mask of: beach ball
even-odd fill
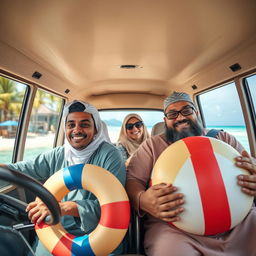
[[[252,206],[253,201],[253,197],[247,195],[241,191],[241,187],[237,183],[237,176],[241,174],[248,174],[247,171],[236,166],[234,158],[240,155],[235,149],[228,144],[214,138],[198,136],[182,139],[174,143],[164,150],[157,160],[152,171],[151,184],[154,185],[161,183],[172,184],[178,188],[178,192],[183,193],[185,202],[183,206],[185,211],[180,214],[181,220],[176,222],[170,223],[178,228],[190,233],[201,235],[213,235],[230,230],[244,219]]]

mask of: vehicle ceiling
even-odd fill
[[[87,100],[95,104],[99,108],[130,107],[139,107],[162,108],[162,99],[174,90],[184,90],[191,94],[198,92],[210,86],[227,80],[239,74],[256,68],[256,0],[250,0],[168,0],[131,0],[127,1],[117,0],[78,0],[74,1],[68,0],[55,1],[51,0],[0,0],[0,69],[4,70],[38,84],[71,99],[77,98]],[[237,62],[241,65],[242,69],[234,73],[228,67]],[[43,74],[39,81],[31,77],[35,70]],[[121,69],[119,65],[137,65],[136,69]],[[195,84],[196,91],[190,87]],[[68,94],[64,93],[66,89],[70,90]]]

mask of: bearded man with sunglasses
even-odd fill
[[[256,247],[254,246],[256,235],[256,211],[253,207],[250,212],[243,222],[238,225],[230,231],[214,236],[202,236],[190,234],[169,225],[168,222],[174,222],[180,220],[180,213],[184,211],[183,205],[185,201],[184,195],[178,191],[178,189],[170,184],[160,184],[149,187],[149,183],[152,170],[156,161],[162,152],[170,145],[176,141],[186,137],[206,135],[207,130],[203,128],[197,109],[188,94],[180,92],[174,92],[164,100],[164,109],[165,133],[154,136],[144,142],[131,159],[127,169],[127,177],[126,186],[129,197],[133,206],[140,217],[144,216],[144,226],[145,230],[144,245],[146,255],[175,256],[180,256],[215,255],[219,256],[232,255],[247,256],[256,254]],[[236,165],[249,171],[250,175],[239,175],[237,178],[242,191],[249,195],[256,196],[256,160],[248,154],[237,140],[231,135],[221,130],[216,138],[230,144],[242,155],[236,159]]]

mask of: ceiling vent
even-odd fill
[[[32,75],[32,77],[36,79],[40,79],[42,75],[40,72],[35,71]]]
[[[134,65],[128,64],[130,65],[120,65],[120,68],[123,69],[135,69],[140,67],[141,68],[139,65]]]
[[[193,90],[196,90],[198,87],[195,85],[193,85],[191,86]]]
[[[233,72],[235,72],[241,69],[241,67],[239,63],[236,63],[232,65],[229,67]]]

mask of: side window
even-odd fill
[[[36,156],[40,153],[53,148],[56,132],[58,128],[59,122],[60,113],[62,109],[63,99],[55,95],[49,93],[42,90],[38,89],[36,95],[33,106],[32,113],[30,118],[28,132],[24,152],[24,160],[30,159]]]
[[[20,112],[21,114],[21,109],[25,95],[26,90],[28,86],[4,77],[0,76],[0,163],[8,163],[12,162],[12,157],[13,153],[16,134],[19,122]]]
[[[152,110],[136,110],[132,109],[130,110],[107,110],[103,111],[103,110],[99,112],[100,114],[101,119],[107,124],[109,136],[111,140],[112,143],[116,143],[118,139],[122,124],[123,121],[127,114],[134,113],[140,115],[146,126],[149,133],[150,135],[152,127],[152,126],[158,122],[162,122],[163,120],[164,115],[162,111]]]
[[[209,91],[198,96],[201,104],[202,116],[204,120],[206,128],[212,129],[210,128],[222,129],[231,134],[235,136],[236,138],[243,146],[248,152],[250,152],[247,132],[241,107],[240,102],[236,88],[234,82],[223,86],[213,90]]]
[[[252,101],[254,109],[255,112],[256,110],[256,75],[252,75],[252,76],[245,78],[246,81],[248,85],[249,91]]]

